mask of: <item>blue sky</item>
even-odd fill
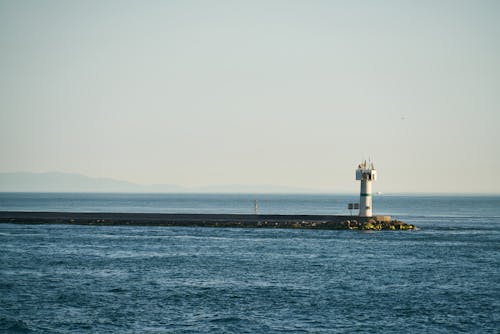
[[[335,192],[357,191],[354,170],[361,159],[372,157],[380,174],[374,191],[393,192],[500,192],[500,182],[493,174],[500,169],[500,88],[500,3],[496,1],[28,1],[0,1],[0,172],[31,171],[56,171],[80,173],[95,177],[110,177],[143,184],[162,183],[195,186],[226,184],[273,184]]]

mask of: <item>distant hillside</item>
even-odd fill
[[[173,185],[143,185],[110,178],[94,178],[79,174],[55,172],[40,173],[20,172],[14,173],[0,173],[0,192],[132,192],[136,192],[143,193],[147,192],[156,193],[183,193],[187,192],[196,193],[308,193],[315,192],[314,190],[282,186],[264,185],[225,185],[209,186],[194,188],[189,188]]]
[[[18,172],[16,173],[0,173],[0,191],[7,192],[181,192],[186,190],[181,187],[170,185],[151,185],[151,186],[135,184],[130,182],[108,178],[94,178],[79,174],[55,172],[39,173]]]

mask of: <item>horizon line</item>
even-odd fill
[[[309,192],[233,192],[220,191],[222,192],[203,191],[162,192],[150,192],[146,191],[142,192],[118,191],[49,191],[6,191],[0,190],[0,194],[132,194],[141,195],[139,194],[176,195],[352,195],[359,196],[359,192],[323,192],[319,191]],[[373,195],[382,197],[387,196],[479,196],[483,195],[492,196],[500,196],[500,192],[385,192],[378,194]]]

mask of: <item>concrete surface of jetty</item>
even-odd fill
[[[326,215],[272,215],[250,214],[180,214],[158,213],[110,213],[88,212],[42,212],[20,211],[0,211],[0,223],[27,224],[62,224],[85,225],[112,226],[116,225],[149,226],[224,227],[257,228],[292,228],[315,229],[350,230],[414,230],[415,226],[398,220],[394,220],[389,216],[360,217],[356,216]]]

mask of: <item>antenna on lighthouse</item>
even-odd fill
[[[369,162],[367,166],[366,160],[361,163],[356,170],[356,179],[361,181],[360,193],[359,216],[362,217],[372,217],[372,181],[375,181],[377,177],[377,173],[371,160],[369,157]]]

